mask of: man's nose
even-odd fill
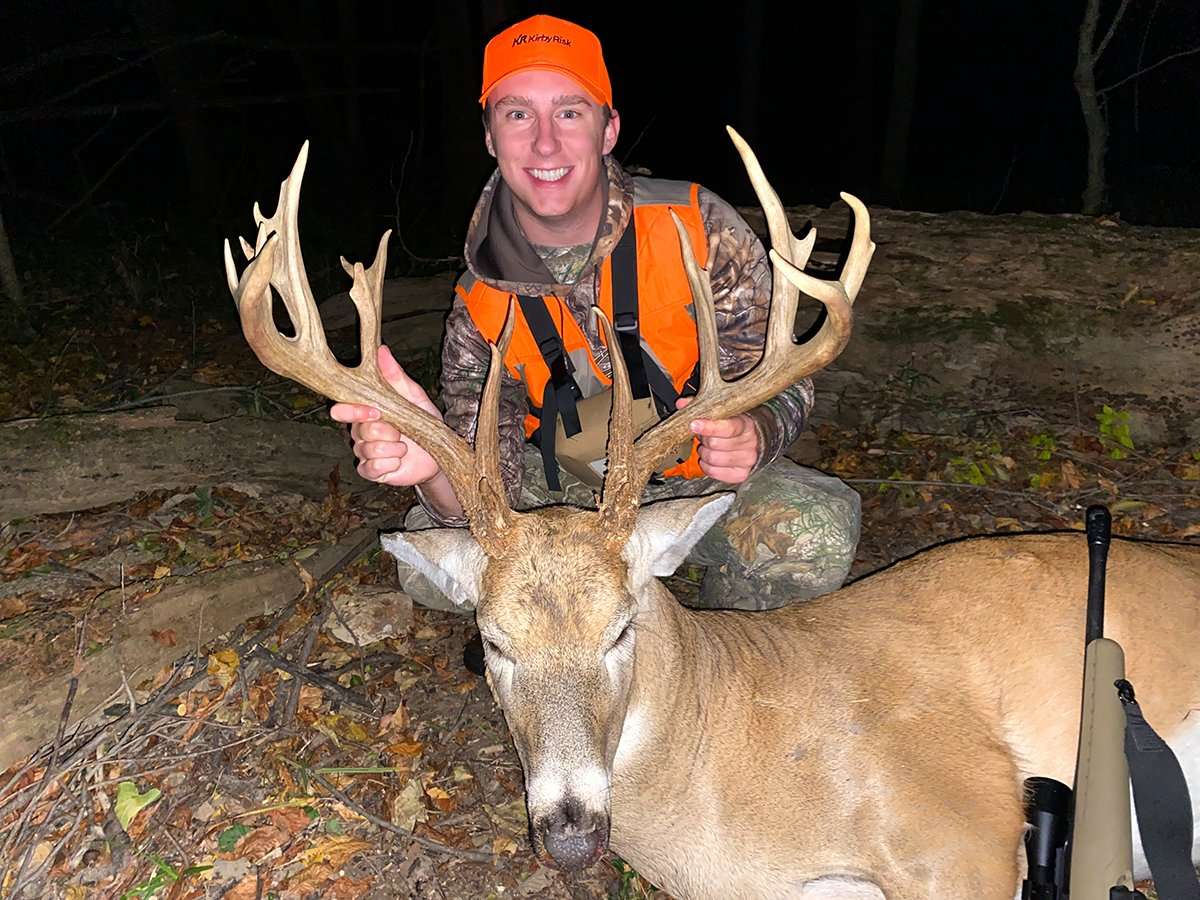
[[[559,144],[559,139],[557,133],[557,127],[553,118],[539,118],[535,138],[535,144],[534,148],[539,154],[550,155],[557,151]]]

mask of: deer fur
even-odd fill
[[[1078,729],[1088,564],[1086,542],[1081,534],[1007,536],[970,539],[932,549],[825,597],[765,613],[694,611],[682,606],[655,577],[669,575],[730,502],[731,494],[645,506],[622,553],[606,550],[593,511],[554,508],[519,517],[510,536],[512,552],[486,560],[466,530],[442,529],[384,536],[385,549],[453,588],[476,612],[485,643],[489,683],[505,715],[525,771],[533,846],[543,848],[545,824],[568,805],[577,828],[602,827],[612,849],[650,880],[679,898],[789,897],[1008,898],[1019,886],[1023,779],[1033,774],[1072,781]],[[1114,541],[1110,554],[1105,634],[1121,643],[1146,716],[1177,751],[1192,780],[1200,773],[1200,548]]]

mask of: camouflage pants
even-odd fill
[[[738,487],[734,504],[693,549],[686,563],[706,567],[696,606],[707,608],[768,609],[827,593],[842,586],[854,559],[860,530],[860,496],[839,480],[781,458]],[[525,447],[525,476],[519,510],[563,503],[593,508],[593,490],[564,471],[560,472],[563,491],[551,492],[546,485],[540,454],[535,447]],[[675,479],[646,487],[643,503],[675,497],[692,497],[729,490],[731,486],[707,478]],[[399,562],[400,585],[416,602],[431,608],[467,613],[472,611],[455,605],[417,571]],[[432,521],[419,503],[405,517],[404,528],[410,531],[432,527]]]

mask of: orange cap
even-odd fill
[[[599,40],[594,33],[573,23],[547,15],[535,15],[507,28],[491,39],[485,48],[483,70],[483,85],[479,103],[485,104],[489,94],[502,79],[516,72],[531,69],[544,69],[563,73],[577,81],[596,102],[612,106],[612,91]]]

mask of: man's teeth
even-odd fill
[[[559,180],[567,174],[569,168],[563,167],[554,169],[529,169],[530,173],[536,178],[543,181],[552,182]]]

